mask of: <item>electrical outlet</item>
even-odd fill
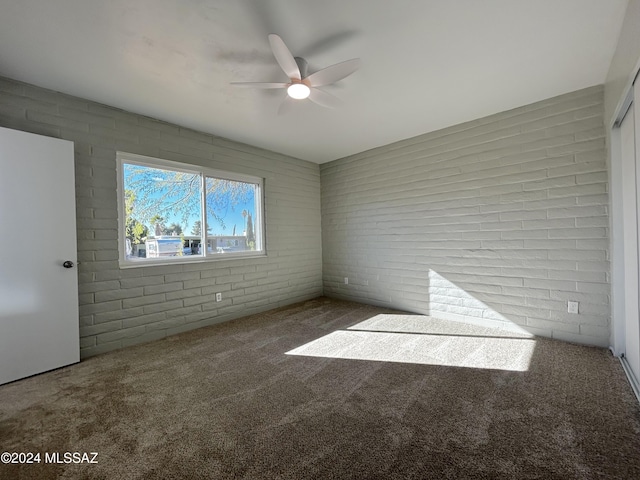
[[[344,284],[348,284],[349,282],[349,281],[348,277],[344,277]]]
[[[568,301],[568,313],[574,314],[578,314],[579,310],[579,302],[573,301]]]
[[[216,302],[220,302],[222,299],[222,294],[220,293],[216,293]]]

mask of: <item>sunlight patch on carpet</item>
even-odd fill
[[[527,371],[537,342],[529,334],[438,320],[418,315],[379,315],[351,327],[347,330],[339,330],[287,352],[290,355],[406,363],[511,371]]]
[[[461,336],[508,337],[527,338],[533,338],[533,335],[517,325],[510,323],[505,323],[499,327],[494,327],[453,320],[445,320],[424,315],[412,314],[379,314],[350,327],[349,330],[357,330],[404,333],[439,334],[447,334]]]

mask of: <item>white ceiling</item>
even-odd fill
[[[604,82],[622,23],[627,0],[143,0],[0,0],[0,75],[8,77],[318,163],[322,163],[396,141]],[[326,109],[304,100],[292,112],[278,117],[277,110],[285,91],[246,90],[228,85],[235,81],[288,81],[271,54],[267,34],[278,33],[294,55],[307,58],[310,72],[353,57],[362,58],[362,69],[326,90],[345,101],[340,109]]]

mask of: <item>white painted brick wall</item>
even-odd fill
[[[0,77],[0,126],[74,141],[75,150],[81,357],[85,357],[311,298],[322,295],[320,209],[320,177],[318,165],[155,120]],[[267,257],[218,261],[209,263],[148,267],[121,270],[118,265],[117,235],[116,150],[264,177],[265,181]],[[215,292],[223,292],[223,302],[215,302]]]
[[[606,347],[609,340],[610,306],[607,174],[602,87],[594,87],[406,140],[321,165],[323,260],[324,291],[326,295],[395,307],[447,318],[477,321],[481,319],[515,323],[536,334]],[[567,300],[580,301],[580,314],[567,314]]]

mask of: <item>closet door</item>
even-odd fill
[[[624,330],[624,351],[625,361],[637,384],[640,377],[640,284],[639,279],[640,265],[639,260],[640,230],[638,221],[640,209],[640,167],[636,153],[637,126],[635,120],[638,116],[637,102],[633,102],[620,126],[621,152],[623,179],[622,178],[623,205],[624,261],[625,307]]]
[[[640,275],[640,153],[640,100],[640,81],[634,85],[634,101],[625,119],[629,124],[629,132],[622,131],[623,141],[623,154],[633,156],[635,168],[636,214],[636,265],[638,274]],[[629,367],[635,378],[636,384],[640,384],[640,309],[637,309],[627,314],[625,326],[625,354]],[[637,303],[640,296],[640,289],[637,284],[635,292]],[[640,282],[637,278],[636,283]],[[631,138],[624,138],[626,136]]]

